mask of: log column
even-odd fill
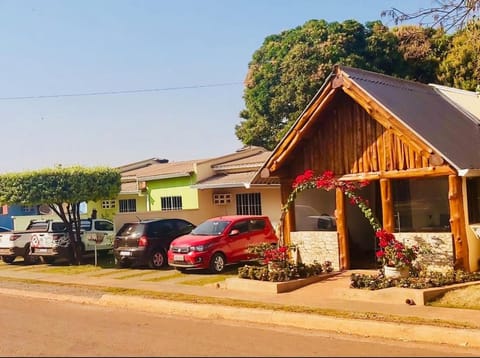
[[[394,213],[393,206],[392,189],[391,180],[383,178],[380,181],[381,198],[382,206],[382,225],[384,229],[393,234],[395,228],[394,221]]]
[[[465,221],[463,205],[462,179],[455,175],[449,175],[449,192],[450,222],[451,231],[453,236],[453,240],[455,260],[454,265],[456,269],[462,269],[470,272],[468,252],[468,245],[465,226]]]
[[[339,264],[340,270],[348,270],[350,267],[349,246],[348,239],[348,235],[345,210],[345,198],[344,194],[341,189],[337,188],[336,191],[336,208],[335,213],[337,229],[338,240],[339,250]]]
[[[290,233],[295,226],[295,209],[293,203],[288,209],[286,213],[282,212],[282,221],[281,225],[282,225],[281,229],[283,234],[283,245],[291,245]],[[282,179],[281,182],[281,199],[282,205],[285,205],[287,201],[291,191],[291,186],[292,180]]]

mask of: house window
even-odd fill
[[[467,178],[467,191],[468,209],[468,213],[469,223],[480,223],[480,178],[476,177],[477,178]]]
[[[308,189],[298,194],[294,202],[295,222],[295,231],[336,231],[336,220],[334,216],[334,212],[336,207],[336,203],[335,190],[328,191],[315,189]]]
[[[136,199],[122,199],[120,200],[119,201],[119,212],[136,212]]]
[[[161,210],[167,211],[182,210],[183,207],[182,202],[182,197],[180,196],[172,196],[170,197],[161,197]]]
[[[102,203],[102,208],[105,209],[112,209],[116,207],[116,201],[114,200],[103,200]]]
[[[438,177],[440,178],[416,179],[392,180],[393,204],[394,210],[395,232],[435,232],[450,231],[449,221],[450,217],[448,194],[448,181],[447,177]]]
[[[261,193],[249,193],[247,194],[236,194],[236,207],[237,215],[262,215],[261,198]]]
[[[32,206],[27,206],[23,205],[21,209],[23,213],[33,213],[35,210],[36,209]]]

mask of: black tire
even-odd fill
[[[29,254],[30,252],[30,247],[28,243],[25,247],[25,253],[23,257],[24,259],[24,264],[29,265],[38,263],[40,260],[41,259],[37,256],[33,256]]]
[[[128,261],[121,261],[115,260],[115,266],[118,268],[129,268],[131,265],[132,264]]]
[[[16,256],[2,256],[2,261],[5,263],[9,264],[13,263],[14,259],[15,261]]]
[[[51,256],[41,256],[41,262],[45,264],[53,264],[55,260],[55,258]]]
[[[210,272],[215,273],[219,273],[223,272],[225,268],[226,262],[224,255],[222,253],[216,252],[212,257],[209,264]]]
[[[167,258],[165,252],[162,250],[154,250],[151,255],[148,264],[149,268],[154,269],[159,269],[165,267],[167,263]]]

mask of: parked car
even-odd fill
[[[0,226],[0,232],[8,232],[13,230],[6,227]]]
[[[142,221],[125,223],[117,233],[114,242],[114,255],[117,266],[122,267],[127,267],[133,265],[147,265],[151,268],[157,269],[166,266],[167,262],[167,253],[170,243],[177,237],[190,233],[196,226],[187,220],[172,218],[174,219],[157,219]]]
[[[250,245],[257,245],[263,243],[278,244],[278,239],[268,217],[264,216],[235,215],[211,218],[199,225],[190,233],[172,241],[168,254],[168,264],[182,271],[188,269],[208,269],[212,272],[219,273],[223,271],[226,265],[247,261],[254,258],[247,250]]]

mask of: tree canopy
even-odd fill
[[[17,173],[11,173],[0,175],[0,202],[7,204],[21,204],[25,205],[54,204],[61,205],[65,203],[79,203],[85,201],[92,201],[115,198],[118,194],[120,190],[120,174],[116,170],[108,168],[86,168],[74,166],[66,168],[49,168],[36,171],[29,171]]]
[[[246,108],[240,112],[241,122],[235,128],[236,135],[246,145],[255,145],[272,149],[299,116],[330,73],[334,65],[339,64],[365,69],[398,77],[426,82],[435,82],[439,65],[445,55],[445,50],[449,44],[449,38],[441,29],[425,28],[414,26],[390,29],[378,21],[361,24],[354,20],[328,23],[324,20],[310,20],[303,25],[266,38],[260,48],[253,54],[245,81],[244,98]]]
[[[35,205],[46,204],[56,213],[65,224],[72,245],[73,251],[71,260],[80,263],[81,253],[78,249],[80,240],[80,218],[79,205],[83,202],[114,198],[120,193],[121,178],[120,173],[114,169],[101,167],[95,168],[86,168],[76,166],[65,168],[59,167],[47,169],[17,173],[11,173],[0,175],[0,203],[7,204]]]

